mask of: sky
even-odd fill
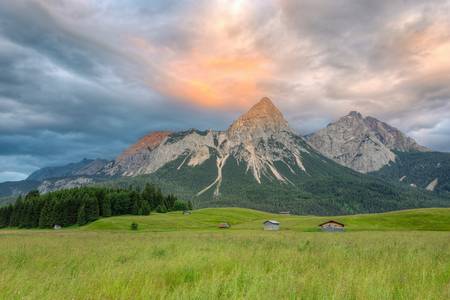
[[[70,0],[15,0],[0,2],[0,181],[21,180],[38,168],[78,161],[84,158],[101,158],[112,159],[140,137],[154,130],[226,129],[233,120],[264,96],[269,97],[284,114],[291,126],[301,134],[311,133],[353,110],[378,118],[400,129],[424,145],[440,151],[450,151],[450,1],[350,0],[329,1],[321,0],[228,0],[186,1],[158,0],[146,1]]]

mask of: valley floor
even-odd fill
[[[105,219],[86,227],[60,230],[0,230],[0,299],[450,299],[450,233],[443,231],[367,231],[337,233],[307,232],[285,229],[278,232],[262,231],[258,222],[249,219],[258,217],[259,212],[241,211],[249,220],[248,224],[258,223],[258,229],[235,226],[228,230],[211,229],[205,230],[168,230],[157,232],[146,230],[131,231],[119,230],[120,224],[129,224],[125,217]],[[178,216],[174,214],[139,217],[168,227],[162,220]],[[218,221],[217,210],[212,210],[210,214],[197,219],[205,225]],[[119,228],[104,230],[106,219]],[[240,211],[235,211],[227,217],[235,216]],[[303,218],[284,215],[283,218]],[[194,217],[195,213],[185,218]]]

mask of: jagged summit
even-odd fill
[[[150,151],[154,149],[161,144],[161,142],[172,133],[169,131],[155,131],[141,138],[139,141],[128,148],[116,159],[119,161],[126,160],[126,159],[135,155],[143,150],[147,150]]]
[[[399,130],[375,118],[369,116],[365,117],[360,113],[352,110],[349,114],[330,124],[325,128],[320,130],[313,134],[306,137],[311,145],[324,155],[343,165],[364,173],[378,170],[396,159],[395,151],[417,151],[424,152],[430,150],[418,144],[411,138],[407,136]]]
[[[346,115],[349,116],[359,118],[361,118],[362,120],[363,117],[361,113],[357,111],[351,111]]]
[[[282,131],[290,131],[288,123],[284,118],[282,113],[280,111],[272,102],[268,97],[264,97],[257,103],[241,116],[229,127],[228,132],[231,139],[239,137],[244,138],[252,138],[270,135],[271,134]]]

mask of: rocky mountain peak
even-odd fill
[[[407,136],[402,132],[396,128],[388,124],[370,116],[364,117],[364,122],[369,129],[373,132],[380,141],[392,150],[403,151],[412,151],[427,152],[432,150],[420,145],[412,138]]]
[[[355,118],[363,119],[363,118],[362,114],[357,111],[352,111],[350,112],[349,112],[347,116],[349,116]]]
[[[229,127],[228,132],[230,138],[241,137],[245,137],[249,138],[254,137],[259,137],[268,135],[282,131],[290,131],[289,126],[279,109],[275,106],[269,98],[264,97],[257,103],[241,116]]]
[[[427,148],[419,145],[411,138],[407,136],[399,130],[372,117],[365,117],[359,112],[353,111],[335,122],[307,137],[310,144],[324,155],[343,165],[364,173],[378,170],[396,159],[395,151],[428,151]]]
[[[171,133],[170,131],[155,131],[141,138],[138,142],[134,144],[123,152],[117,159],[117,161],[124,160],[143,151],[147,151],[147,152],[151,151],[161,144]]]

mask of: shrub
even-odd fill
[[[174,203],[173,207],[173,211],[180,211],[189,210],[187,202],[179,200],[176,200]]]
[[[158,206],[156,209],[157,212],[160,213],[167,213],[168,210],[167,209],[165,205],[163,204],[159,205]]]
[[[131,230],[138,230],[138,224],[134,222],[132,222],[131,225]]]

